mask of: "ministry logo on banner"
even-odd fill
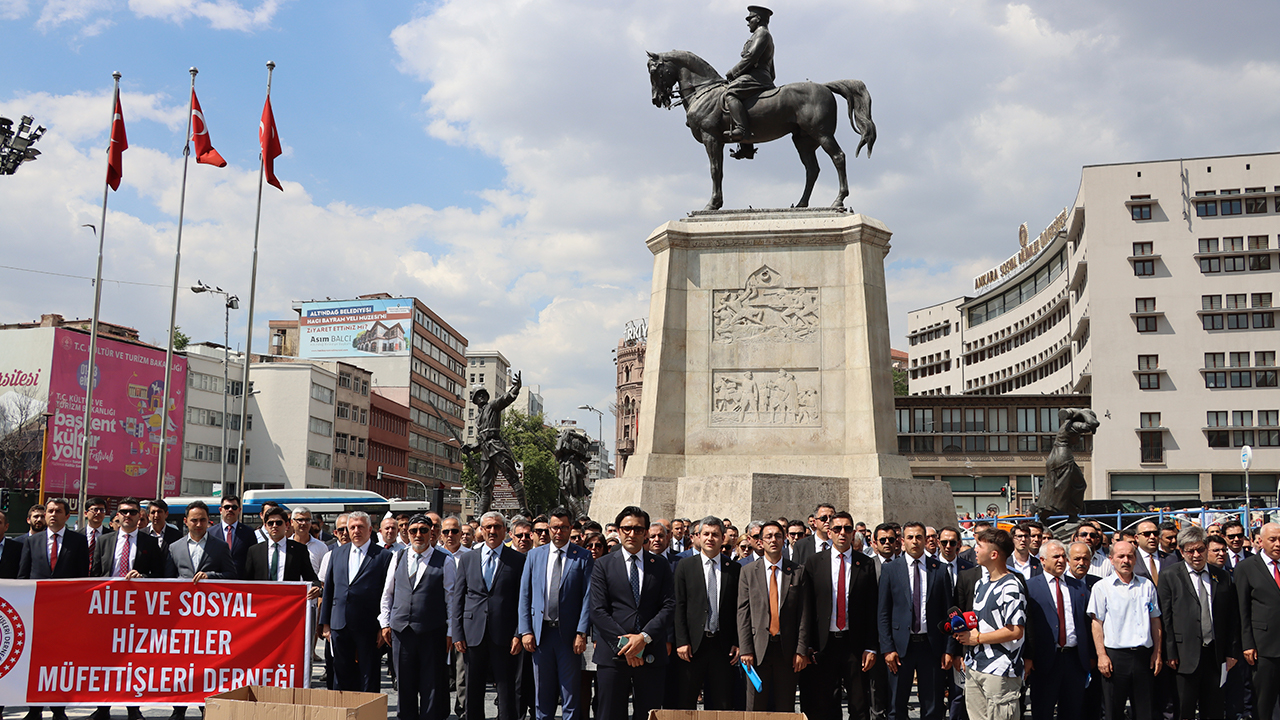
[[[0,581],[0,697],[25,697],[30,654],[26,652],[29,642],[29,630],[32,625],[36,584],[28,581]]]

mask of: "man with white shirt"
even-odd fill
[[[925,549],[924,551],[927,556],[935,558],[938,557],[939,545],[939,531],[935,528],[931,526],[926,526],[925,531]]]
[[[808,582],[803,568],[783,556],[783,528],[778,522],[770,521],[763,524],[761,533],[764,558],[741,569],[737,618],[741,664],[755,669],[762,683],[759,692],[751,685],[747,686],[747,709],[754,712],[773,712],[794,713],[798,674],[808,665],[808,618],[804,615]]]
[[[679,660],[674,671],[677,686],[676,708],[695,711],[699,694],[703,697],[705,710],[733,710],[733,670],[738,658],[738,629],[736,620],[741,564],[730,560],[720,552],[723,541],[723,523],[717,517],[709,516],[701,521],[701,552],[678,562],[673,574],[675,601],[674,624],[676,653]],[[748,526],[748,533],[753,528],[759,533],[760,523],[754,522]]]
[[[1102,676],[1105,713],[1108,718],[1124,718],[1126,702],[1131,703],[1134,720],[1151,720],[1154,691],[1154,677],[1163,666],[1162,655],[1163,634],[1156,588],[1151,581],[1134,573],[1136,550],[1132,543],[1121,541],[1112,544],[1111,554],[1115,574],[1096,583],[1088,601],[1088,612],[1092,619],[1092,630],[1097,658],[1097,669]]]
[[[396,551],[406,548],[404,544],[400,542],[398,525],[394,517],[389,514],[382,519],[379,529],[379,533],[378,544],[385,549]]]
[[[1264,717],[1263,709],[1275,709],[1280,688],[1280,599],[1277,595],[1275,578],[1280,576],[1280,524],[1268,523],[1261,527],[1259,534],[1259,552],[1244,559],[1235,569],[1233,580],[1236,586],[1242,642],[1243,658],[1254,669],[1253,684],[1255,709]],[[1243,532],[1239,527],[1229,529],[1224,523],[1224,533]]]
[[[458,516],[451,515],[442,519],[439,532],[441,540],[440,548],[450,555],[455,571],[462,556],[472,550],[462,544],[462,537],[470,528],[462,523]],[[465,705],[466,686],[465,677],[465,664],[458,653],[451,647],[449,657],[449,671],[453,679],[454,701],[453,713],[459,720],[467,720]]]
[[[320,572],[320,568],[324,557],[329,551],[327,544],[310,534],[312,515],[308,507],[299,506],[294,508],[291,514],[291,521],[293,525],[293,540],[305,546],[308,552],[311,564],[318,577]]]
[[[914,679],[923,720],[941,720],[943,716],[943,683],[945,678],[941,671],[948,637],[938,626],[946,620],[953,595],[953,584],[947,571],[939,561],[924,554],[927,528],[922,523],[911,521],[902,526],[904,554],[883,567],[879,582],[878,624],[879,646],[887,670],[889,713],[894,720],[907,720],[909,699]]]
[[[94,497],[89,500],[83,517],[79,524],[78,531],[85,535],[89,545],[89,551],[91,559],[96,553],[97,543],[104,535],[114,532],[104,521],[106,520],[107,504],[103,498]]]
[[[818,504],[811,518],[812,522],[813,534],[803,538],[797,543],[791,559],[799,565],[804,565],[809,558],[830,548],[831,544],[831,539],[828,533],[829,527],[836,510],[834,506],[826,502]]]
[[[1032,554],[1031,547],[1032,528],[1026,521],[1014,527],[1011,533],[1014,545],[1014,553],[1009,557],[1008,564],[1009,569],[1022,575],[1023,579],[1028,580],[1032,577],[1041,574],[1040,560]]]
[[[1159,574],[1165,567],[1176,564],[1179,560],[1175,554],[1166,552],[1160,548],[1160,528],[1154,521],[1146,520],[1138,524],[1135,533],[1135,542],[1137,552],[1134,569],[1136,575],[1149,579],[1158,587],[1160,583]]]
[[[448,597],[453,589],[456,567],[450,555],[433,546],[434,525],[427,516],[419,514],[409,518],[407,530],[411,546],[394,553],[387,570],[378,619],[382,642],[392,647],[398,674],[398,720],[440,720],[448,715],[448,687],[440,681],[447,655],[451,617]]]
[[[379,632],[377,617],[391,554],[371,540],[370,517],[362,511],[353,511],[348,515],[347,526],[350,542],[335,549],[324,580],[324,591],[321,612],[321,635],[329,639],[332,646],[335,688],[344,691],[380,692],[380,678],[377,643]]]
[[[1100,527],[1095,521],[1086,521],[1081,523],[1073,537],[1073,542],[1082,542],[1088,544],[1091,550],[1089,574],[1101,578],[1111,576],[1114,572],[1114,568],[1106,551],[1102,550],[1103,535]]]
[[[256,542],[260,543],[267,542],[268,536],[265,525],[268,510],[280,506],[276,501],[267,500],[262,503],[262,507],[260,513],[260,526],[254,531]]]
[[[276,582],[283,581],[306,581],[312,584],[308,599],[317,599],[320,595],[319,580],[311,564],[311,557],[305,546],[288,538],[290,524],[287,511],[277,505],[264,512],[263,527],[266,531],[266,541],[257,544],[249,549],[246,567],[246,575],[241,579]]]
[[[671,548],[676,554],[683,553],[689,546],[687,534],[689,524],[687,520],[682,518],[674,518],[671,525],[672,533]]]
[[[1245,528],[1239,519],[1235,518],[1222,524],[1221,530],[1228,547],[1226,566],[1228,572],[1233,573],[1240,562],[1254,553],[1245,547],[1246,539]]]
[[[183,533],[176,527],[170,526],[167,522],[169,515],[168,504],[162,499],[157,498],[149,501],[147,511],[147,522],[142,528],[142,532],[156,538],[162,553],[166,553],[169,546],[182,537]]]
[[[240,498],[232,494],[221,497],[220,507],[221,521],[211,526],[208,532],[209,537],[226,544],[235,564],[238,575],[244,576],[248,549],[258,542],[254,531],[240,521],[242,506]]]
[[[1032,714],[1034,720],[1052,720],[1056,716],[1066,718],[1081,717],[1082,704],[1092,660],[1090,621],[1087,614],[1088,589],[1083,582],[1068,573],[1068,550],[1059,540],[1050,539],[1043,542],[1040,550],[1043,572],[1027,580],[1028,594],[1028,624],[1033,626],[1032,633],[1037,639],[1031,659],[1034,669],[1030,678]]]

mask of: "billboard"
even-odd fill
[[[176,493],[182,466],[182,441],[187,369],[187,359],[174,356],[168,412],[162,411],[165,351],[99,337],[94,380],[94,406],[90,419],[93,441],[89,451],[88,495],[152,497],[156,492],[161,422],[168,424],[165,491]],[[89,375],[88,351],[90,339],[88,334],[59,328],[55,332],[48,384],[48,406],[51,416],[45,488],[48,495],[77,495],[83,446],[84,404]]]
[[[299,358],[322,359],[377,356],[406,356],[410,354],[413,313],[413,299],[400,298],[302,303],[299,324]]]

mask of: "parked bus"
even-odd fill
[[[242,521],[247,525],[255,528],[260,525],[260,514],[265,501],[274,501],[287,510],[303,506],[310,510],[313,518],[324,519],[329,525],[338,514],[355,511],[364,511],[370,515],[374,527],[391,508],[391,502],[373,491],[309,488],[305,489],[274,489],[246,491],[242,499]],[[180,496],[166,498],[171,516],[176,519],[184,515],[189,504],[196,500],[204,501],[210,508],[212,519],[216,522],[221,500],[218,496],[204,497]]]

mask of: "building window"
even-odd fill
[[[1255,354],[1255,358],[1254,367],[1275,367],[1275,351],[1257,351]]]
[[[1160,389],[1160,375],[1157,373],[1153,373],[1149,374],[1138,374],[1139,388],[1145,390],[1156,389]]]
[[[338,387],[348,388],[352,388],[352,375],[348,372],[339,372]]]
[[[1248,247],[1250,250],[1269,249],[1269,239],[1267,235],[1263,235],[1259,236],[1248,236]]]
[[[1244,249],[1244,237],[1223,237],[1223,250],[1226,252],[1242,252]]]
[[[1141,333],[1148,332],[1158,332],[1158,317],[1148,316],[1135,318],[1137,326],[1137,331]]]
[[[1155,298],[1135,298],[1135,310],[1140,313],[1145,312],[1154,312],[1156,308],[1156,302]]]
[[[328,421],[312,416],[309,420],[309,432],[328,437],[332,435],[332,423]]]
[[[1158,464],[1164,462],[1163,454],[1164,450],[1163,445],[1163,432],[1155,431],[1157,432],[1140,432],[1141,459],[1141,463],[1148,464]]]
[[[360,425],[368,425],[368,409],[360,409]]]
[[[1204,330],[1219,330],[1223,329],[1223,319],[1222,315],[1204,315],[1202,318],[1202,325]]]
[[[348,441],[349,435],[344,433],[338,433],[335,437],[334,447],[336,454],[347,454],[348,450]]]
[[[1198,217],[1211,217],[1217,215],[1217,201],[1196,201],[1196,212]]]
[[[1140,413],[1140,427],[1145,428],[1157,428],[1161,427],[1160,423],[1161,415],[1160,413]]]
[[[1133,244],[1133,256],[1148,256],[1153,254],[1153,242],[1137,242]]]
[[[1131,206],[1132,219],[1136,221],[1139,220],[1147,220],[1151,219],[1151,205],[1147,204],[1135,205]]]
[[[1206,427],[1211,429],[1206,431],[1208,446],[1212,448],[1225,447],[1230,447],[1230,431],[1226,429],[1228,425],[1228,413],[1224,411],[1207,411]]]
[[[1227,378],[1225,372],[1205,372],[1204,375],[1206,388],[1222,388],[1226,387]]]
[[[1222,267],[1225,272],[1243,272],[1245,269],[1245,256],[1229,256],[1222,259]]]
[[[1215,253],[1219,251],[1219,242],[1217,238],[1202,238],[1198,240],[1198,251],[1200,254]]]
[[[1223,199],[1221,202],[1221,214],[1225,216],[1228,215],[1237,215],[1242,214],[1242,201],[1239,199]]]
[[[1248,307],[1247,302],[1248,298],[1247,294],[1240,293],[1242,294],[1228,294],[1226,297],[1226,309],[1247,309]]]
[[[334,390],[315,383],[311,384],[311,397],[326,404],[334,404]]]
[[[1274,312],[1263,312],[1261,313],[1253,313],[1253,328],[1275,328]]]
[[[1227,367],[1225,353],[1205,353],[1205,368],[1220,368]]]
[[[1268,370],[1264,371],[1255,371],[1255,385],[1258,387],[1277,387],[1277,372],[1274,370]]]
[[[1141,260],[1133,262],[1134,275],[1141,277],[1154,275],[1154,260]]]
[[[1217,310],[1222,309],[1222,295],[1202,295],[1202,310]]]
[[[1225,411],[1208,411],[1206,414],[1206,427],[1224,427],[1228,425],[1228,413]]]
[[[1235,388],[1244,388],[1251,387],[1252,373],[1245,371],[1233,371],[1229,373],[1230,377],[1230,387]]]
[[[1247,368],[1250,365],[1249,360],[1250,357],[1248,352],[1231,352],[1229,355],[1229,367]]]
[[[351,416],[351,407],[349,403],[342,402],[338,402],[336,406],[336,417],[339,419],[349,419]]]
[[[1257,214],[1266,213],[1267,209],[1267,203],[1266,198],[1245,198],[1244,207],[1246,214]]]
[[[1199,262],[1200,269],[1203,274],[1217,273],[1221,271],[1221,258],[1215,257],[1211,257],[1209,258],[1200,258]]]
[[[1226,317],[1227,321],[1227,329],[1249,329],[1249,318],[1248,313],[1228,313]]]
[[[314,451],[308,451],[307,456],[307,463],[309,467],[315,468],[327,471],[331,469],[331,456],[327,454]]]
[[[1280,411],[1274,410],[1259,410],[1258,415],[1258,424],[1260,428],[1257,432],[1257,442],[1258,446],[1275,447],[1280,446],[1280,429],[1275,429],[1280,423]]]
[[[1138,355],[1138,370],[1156,370],[1159,366],[1159,355]]]
[[[1208,444],[1209,448],[1218,448],[1231,447],[1230,440],[1230,432],[1226,430],[1210,430],[1206,432]]]
[[[1252,308],[1272,308],[1272,293],[1252,293]]]
[[[1249,267],[1251,271],[1271,270],[1271,259],[1270,255],[1264,254],[1262,255],[1250,255],[1248,259]]]

